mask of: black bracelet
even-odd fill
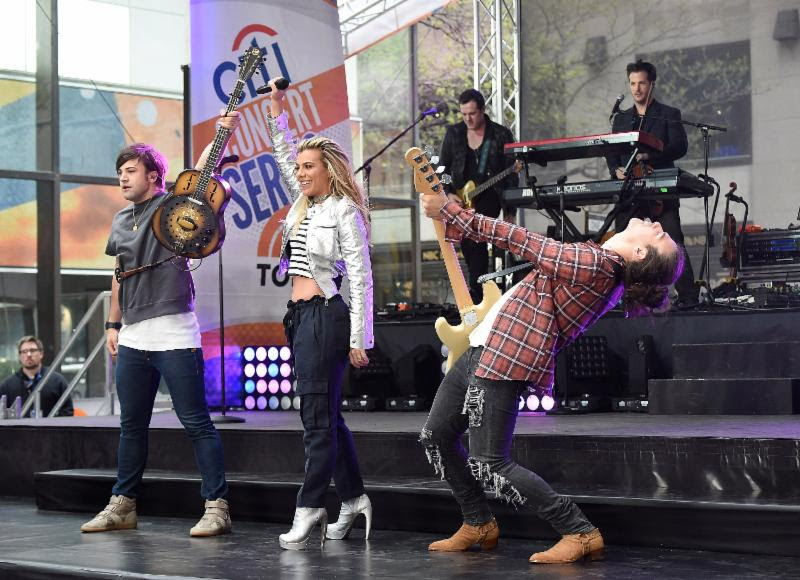
[[[122,327],[122,323],[120,322],[113,322],[109,321],[105,323],[105,330],[114,329],[119,331]]]

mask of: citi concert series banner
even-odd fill
[[[287,278],[278,274],[282,222],[289,209],[290,197],[273,158],[265,120],[270,97],[256,94],[256,89],[272,76],[283,76],[291,82],[285,101],[290,126],[299,139],[318,134],[332,138],[350,150],[351,140],[345,73],[337,7],[335,0],[239,0],[191,0],[191,112],[193,152],[196,158],[215,134],[215,122],[238,78],[238,59],[248,47],[258,47],[266,57],[259,74],[248,81],[239,109],[243,121],[229,143],[226,155],[237,154],[241,160],[223,168],[222,175],[232,186],[232,198],[225,212],[227,235],[223,248],[226,382],[230,394],[239,392],[241,365],[239,357],[244,345],[285,345],[282,320],[291,293]],[[216,255],[209,257],[194,274],[197,296],[197,312],[203,334],[209,404],[218,404],[219,356],[218,264]],[[236,401],[236,395],[227,397],[229,403]]]

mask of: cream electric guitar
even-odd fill
[[[448,355],[446,367],[448,371],[469,346],[469,335],[483,319],[492,306],[501,296],[501,291],[495,283],[490,281],[483,285],[484,299],[478,306],[473,303],[453,245],[445,240],[445,224],[438,220],[433,221],[441,252],[461,317],[461,323],[455,326],[450,324],[442,316],[435,321],[435,329],[439,338],[448,349]],[[417,192],[428,195],[437,195],[442,192],[442,185],[427,156],[421,149],[415,147],[408,150],[405,155],[406,162],[414,169],[414,180]]]

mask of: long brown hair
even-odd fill
[[[664,309],[668,303],[668,286],[674,283],[683,271],[685,260],[684,252],[679,245],[674,253],[666,254],[661,253],[651,245],[646,245],[647,253],[643,259],[626,263],[623,276],[624,291],[622,301],[626,317],[637,317],[650,315],[654,311]]]
[[[368,242],[371,237],[371,228],[368,202],[362,186],[356,179],[349,158],[339,144],[329,138],[317,136],[301,141],[298,146],[298,154],[307,150],[316,150],[320,152],[322,160],[329,174],[329,181],[330,193],[337,197],[347,197],[357,208],[362,215],[367,232]],[[298,207],[297,219],[293,225],[294,231],[307,215],[308,203],[308,198],[304,196]]]

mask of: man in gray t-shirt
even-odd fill
[[[194,287],[186,258],[168,259],[172,253],[157,241],[150,224],[156,210],[169,196],[164,192],[167,163],[163,155],[150,145],[136,143],[121,150],[116,163],[122,197],[132,203],[114,217],[105,253],[115,257],[117,270],[127,271],[164,262],[118,281],[112,277],[112,300],[106,329],[108,350],[116,360],[116,387],[121,409],[121,428],[118,455],[118,474],[108,506],[80,528],[84,532],[99,532],[137,527],[136,498],[147,460],[148,432],[154,399],[161,377],[165,379],[175,411],[193,444],[197,464],[202,477],[201,494],[205,501],[205,514],[190,531],[190,536],[214,536],[230,532],[231,528],[221,439],[210,418],[205,398],[204,363],[198,322],[194,312]],[[218,124],[233,133],[239,125],[238,112],[220,118]],[[201,170],[210,157],[210,143],[195,167]]]

